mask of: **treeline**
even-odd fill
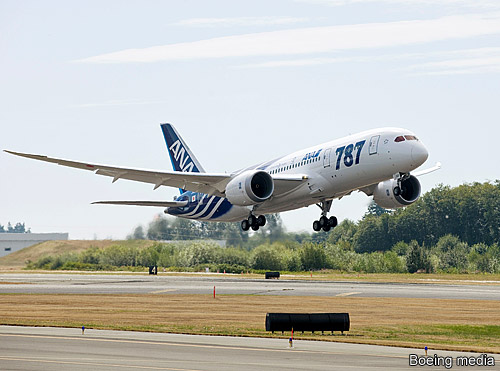
[[[224,241],[229,246],[238,246],[248,248],[252,248],[265,242],[271,243],[275,241],[292,238],[286,234],[279,214],[267,215],[267,222],[265,227],[252,234],[242,231],[239,223],[219,222],[208,222],[198,221],[180,218],[166,217],[159,215],[145,228],[139,225],[135,229],[131,234],[127,236],[127,239],[146,239],[160,241],[212,240]]]
[[[418,201],[404,209],[400,209],[392,213],[377,215],[373,213],[367,214],[358,224],[348,223],[339,228],[334,230],[330,237],[330,241],[334,242],[339,238],[343,238],[349,241],[357,252],[384,251],[390,250],[398,241],[410,242],[415,239],[420,245],[431,246],[436,245],[439,239],[443,236],[451,234],[470,246],[481,243],[491,245],[500,243],[500,180],[493,182],[466,184],[454,188],[441,185],[424,194]]]
[[[409,207],[392,212],[382,209],[372,202],[365,216],[358,222],[345,220],[329,233],[287,233],[278,214],[268,216],[268,224],[256,232],[243,232],[238,223],[214,223],[159,217],[152,221],[146,229],[138,226],[128,238],[162,241],[169,240],[175,243],[157,243],[145,250],[119,245],[104,250],[93,248],[79,254],[45,258],[30,264],[29,268],[56,269],[118,269],[123,266],[138,269],[153,264],[173,270],[225,270],[229,272],[240,272],[250,270],[268,270],[301,271],[328,269],[357,272],[479,272],[500,273],[500,181],[466,184],[454,188],[441,185],[431,190]],[[206,241],[211,240],[226,240],[226,248]]]
[[[26,229],[25,224],[26,223],[19,223],[21,222],[16,223],[14,227],[12,226],[10,222],[8,222],[7,227],[4,227],[4,226],[0,224],[0,233],[31,233],[31,232],[30,228]]]
[[[426,247],[413,240],[409,243],[397,242],[390,251],[366,253],[357,253],[341,240],[337,244],[327,243],[300,243],[288,241],[260,245],[250,250],[233,247],[222,247],[211,242],[163,243],[156,243],[146,248],[141,248],[119,245],[106,248],[92,247],[78,254],[70,254],[54,257],[44,257],[35,262],[27,264],[29,269],[94,270],[143,269],[148,266],[155,265],[174,271],[203,271],[208,267],[212,271],[225,271],[229,273],[238,273],[251,271],[275,270],[292,272],[328,269],[350,272],[382,273],[429,272],[472,273],[500,273],[500,249],[498,245],[489,246],[481,243],[470,246],[466,243],[459,240],[456,236],[447,235],[440,238],[435,246]]]
[[[341,241],[347,248],[359,253],[391,250],[394,245],[401,241],[408,243],[414,240],[421,246],[435,246],[442,236],[453,235],[470,246],[481,243],[489,246],[500,243],[500,180],[493,182],[466,184],[456,187],[440,185],[425,194],[415,203],[405,208],[392,212],[382,209],[372,202],[365,216],[358,222],[346,220],[330,232],[308,233],[287,233],[278,214],[269,215],[267,225],[256,232],[242,232],[239,223],[215,223],[195,221],[178,218],[168,219],[159,215],[146,229],[139,225],[128,238],[133,239],[168,240],[203,240],[207,239],[224,240],[228,246],[237,246],[250,249],[265,243],[271,244],[277,241],[286,241],[336,244]]]

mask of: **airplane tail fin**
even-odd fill
[[[160,125],[164,136],[173,168],[175,171],[204,173],[205,171],[190,149],[176,130],[171,124],[166,123]],[[184,193],[184,190],[180,189],[181,193]]]

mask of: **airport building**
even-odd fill
[[[11,253],[22,249],[26,247],[32,246],[39,243],[52,240],[68,240],[69,234],[67,233],[0,233],[0,258]]]

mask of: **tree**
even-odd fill
[[[354,239],[354,250],[359,253],[390,250],[393,244],[393,236],[390,232],[392,221],[390,214],[384,214],[379,217],[373,216],[371,215],[364,218],[359,224]]]
[[[252,256],[252,268],[256,269],[269,270],[281,270],[284,266],[282,261],[280,252],[274,247],[269,245],[261,245],[254,249]]]
[[[262,229],[267,232],[268,237],[270,243],[272,243],[283,238],[285,232],[280,214],[276,213],[277,214],[271,214],[266,217],[267,221],[266,226]]]
[[[354,241],[354,237],[357,231],[357,224],[352,221],[348,219],[345,219],[336,227],[329,233],[328,240],[329,243],[336,244],[339,242],[348,242],[352,244]]]
[[[14,233],[24,233],[26,232],[25,225],[24,223],[17,222],[14,228]]]
[[[158,215],[149,225],[147,235],[148,239],[153,240],[167,240],[171,239],[171,233],[169,223],[167,219]]]
[[[409,273],[414,273],[420,270],[424,270],[428,271],[429,267],[429,258],[427,252],[424,247],[419,245],[417,241],[413,240],[408,246],[408,252],[406,258],[406,262],[407,268]]]
[[[440,263],[439,268],[445,270],[452,270],[465,271],[468,265],[468,260],[469,246],[465,243],[461,241],[458,237],[451,235],[446,235],[440,238],[435,248],[437,252],[440,259]]]
[[[380,216],[384,214],[391,214],[392,211],[381,207],[373,200],[369,204],[367,212],[366,211],[365,216],[369,215]]]
[[[326,264],[327,260],[325,250],[323,246],[318,244],[309,243],[305,243],[300,251],[301,260],[303,268],[309,270],[317,270],[321,269],[326,268]]]
[[[143,240],[145,239],[145,235],[143,227],[140,225],[136,227],[133,233],[132,238],[138,240],[138,239]]]
[[[0,225],[0,233],[31,233],[31,232],[30,228],[26,229],[25,224],[26,223],[19,223],[21,222],[16,223],[14,227],[12,225],[9,221],[6,229],[3,225]]]

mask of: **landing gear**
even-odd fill
[[[330,210],[332,204],[332,200],[327,201],[323,201],[319,204],[316,205],[322,209],[322,215],[320,219],[313,222],[313,230],[317,232],[321,230],[327,232],[331,229],[337,226],[338,222],[336,217],[332,215],[329,219],[326,215]]]
[[[243,231],[248,231],[250,227],[250,225],[249,221],[245,219],[241,223],[241,227]]]
[[[266,224],[266,219],[264,215],[261,215],[257,217],[255,215],[251,214],[249,217],[241,222],[241,227],[243,231],[247,231],[251,228],[253,231],[257,231],[258,229]]]
[[[266,223],[266,219],[264,215],[260,215],[257,219],[257,222],[259,226],[264,226]]]

